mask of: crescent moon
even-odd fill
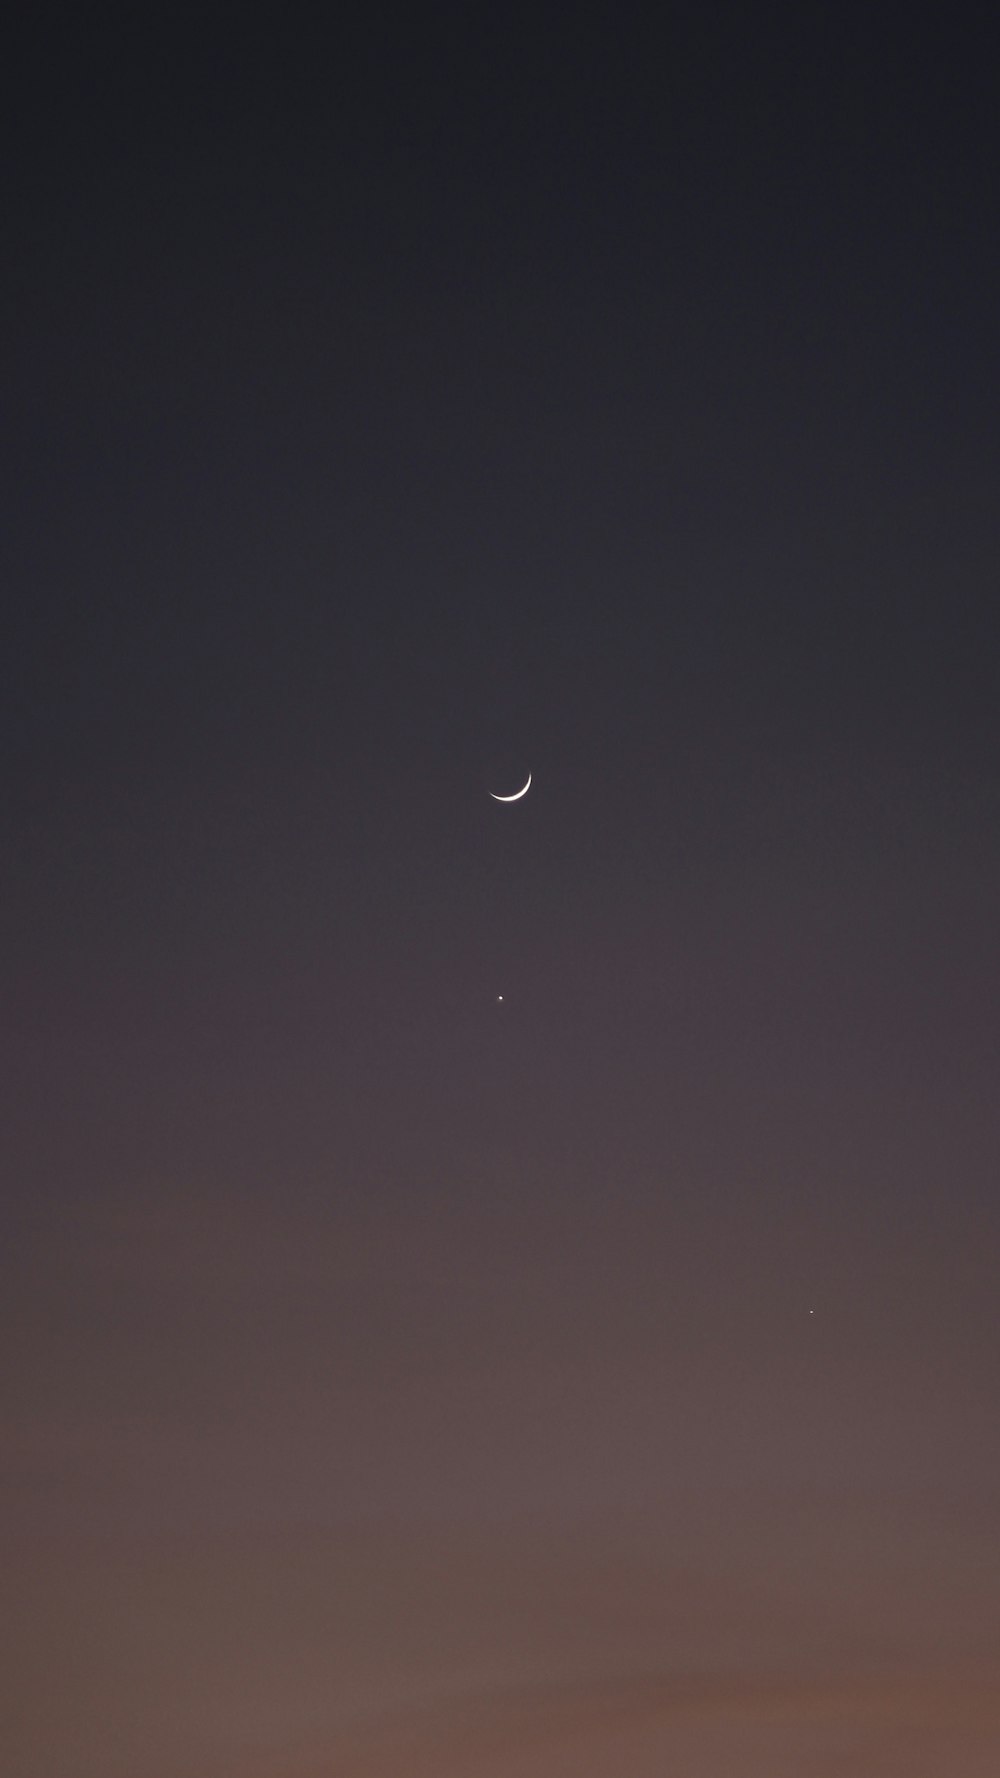
[[[491,797],[495,800],[505,803],[510,803],[521,799],[527,792],[531,784],[531,776],[530,772],[527,781],[523,788],[516,793],[510,796],[500,796],[495,793],[490,793]]]

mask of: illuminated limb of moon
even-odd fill
[[[493,799],[505,803],[510,803],[521,799],[527,792],[531,784],[531,775],[530,772],[527,781],[523,788],[513,795],[509,796],[500,796],[495,793],[490,793]]]

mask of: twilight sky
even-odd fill
[[[962,14],[866,16],[698,5],[640,25],[614,14],[334,8],[325,27],[136,24],[127,40],[52,30],[14,55],[2,305],[3,1144],[0,1153],[0,1763],[15,1778],[987,1778],[1000,1769],[1000,1334],[997,1314],[1000,988],[1000,476],[993,60]]]

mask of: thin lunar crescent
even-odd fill
[[[516,793],[510,796],[500,796],[495,793],[490,793],[493,799],[505,803],[510,803],[521,799],[527,792],[531,784],[531,775],[530,772],[527,781],[523,788]]]

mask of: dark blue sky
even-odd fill
[[[10,1769],[51,1778],[488,1774],[740,1772],[977,1773],[995,1765],[997,1390],[998,623],[996,133],[989,47],[952,14],[870,19],[697,7],[660,18],[356,14],[303,34],[286,24],[136,25],[130,37],[42,33],[15,64],[3,306],[4,1121],[0,1493],[8,1536],[3,1664],[19,1675]],[[532,792],[508,809],[490,801],[532,772]]]

